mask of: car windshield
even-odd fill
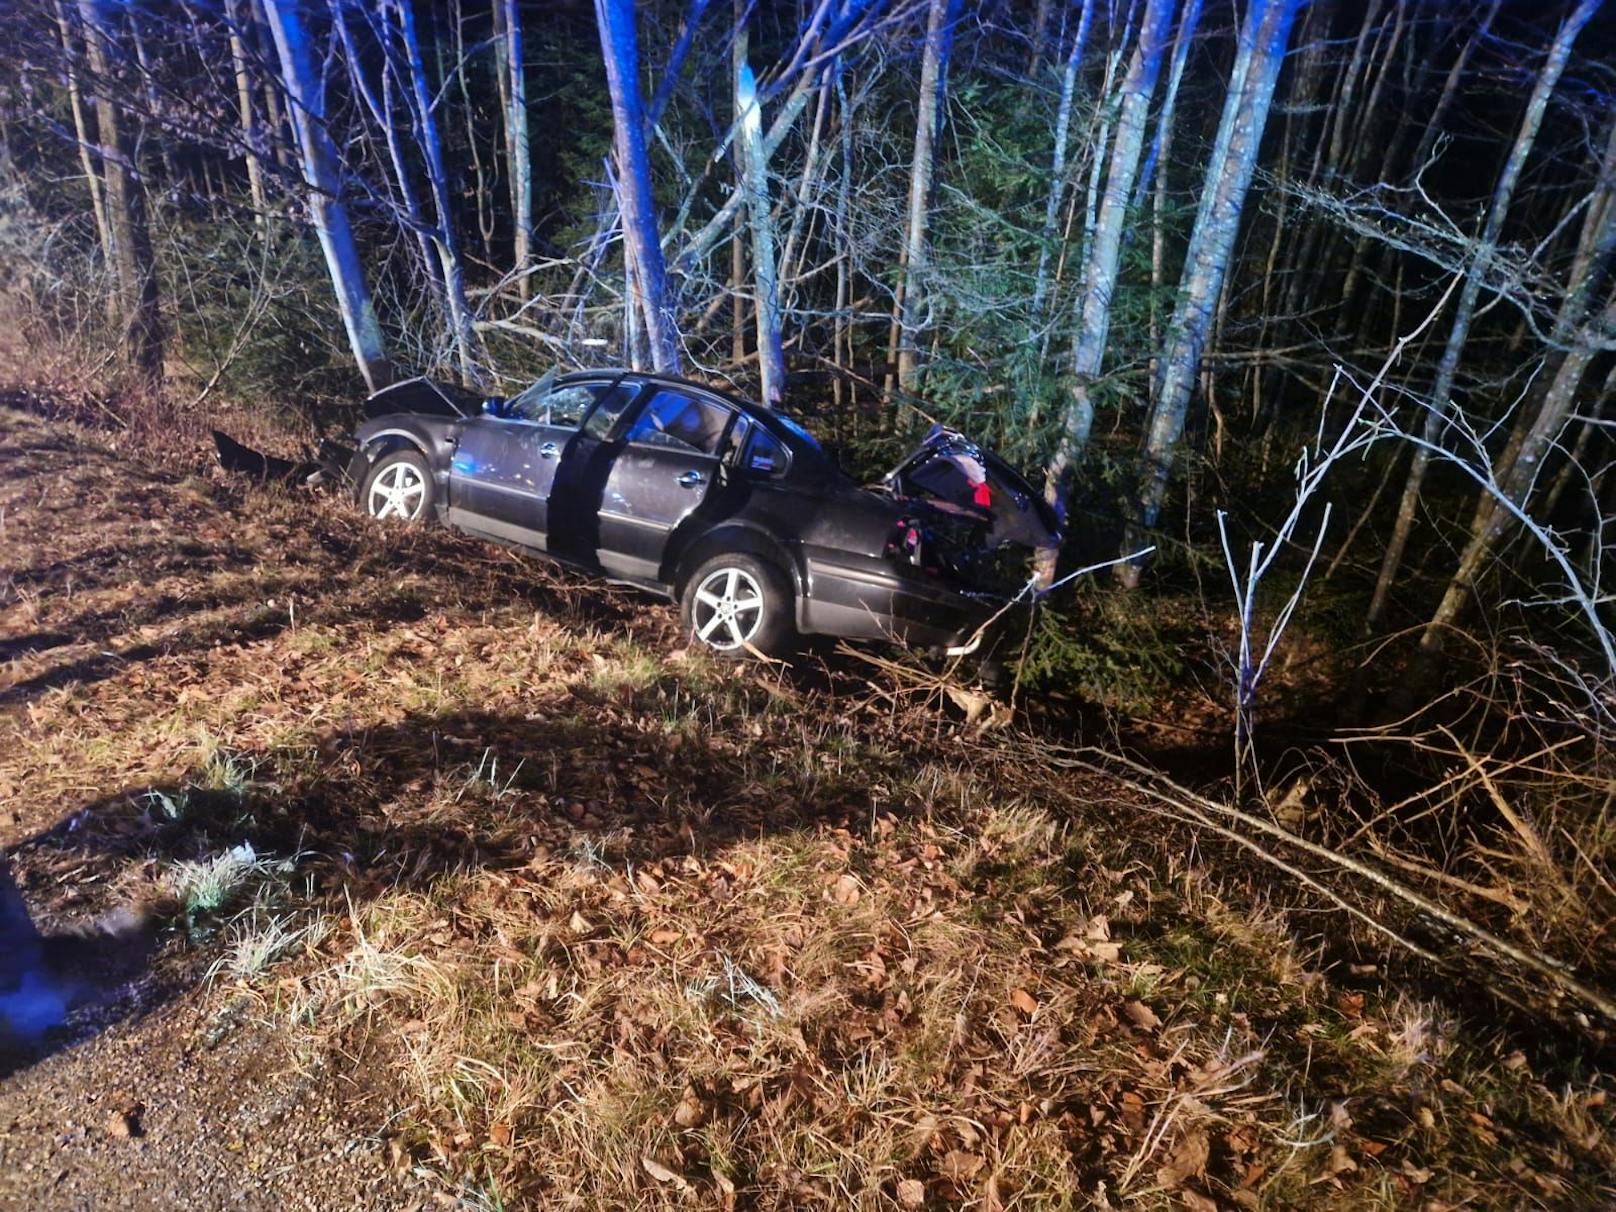
[[[551,370],[534,383],[515,396],[506,401],[503,411],[508,415],[524,415],[529,408],[541,401],[553,391],[556,378],[555,370]]]

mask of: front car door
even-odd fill
[[[719,474],[725,444],[736,421],[736,410],[716,400],[678,389],[656,388],[635,413],[610,465],[599,504],[597,561],[607,571],[639,580],[660,581],[663,557],[673,531],[707,499]]]
[[[503,404],[499,411],[468,420],[451,461],[449,484],[449,521],[458,527],[541,549],[549,548],[549,499],[557,471],[583,419],[597,399],[611,387],[611,380],[554,385],[544,380]]]

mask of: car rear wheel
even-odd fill
[[[705,562],[687,579],[681,601],[683,629],[692,639],[720,655],[738,659],[753,651],[775,656],[788,648],[793,635],[793,595],[788,577],[774,565],[756,557],[739,553],[717,556]]]
[[[434,493],[432,477],[424,457],[412,449],[392,453],[377,461],[369,473],[361,489],[360,500],[367,514],[380,520],[397,518],[410,523],[418,523],[430,519]]]

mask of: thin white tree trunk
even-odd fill
[[[352,91],[363,103],[383,135],[403,216],[403,224],[415,240],[421,256],[421,271],[425,275],[431,300],[443,313],[447,312],[436,253],[410,170],[394,110],[395,80],[390,57],[382,65],[380,99],[366,76],[364,65],[348,25],[349,14],[342,0],[331,0],[330,7],[333,31],[342,45]],[[388,38],[387,29],[374,13],[366,13],[376,39],[385,46]]]
[[[643,101],[639,89],[639,60],[633,0],[596,0],[596,13],[614,119],[618,193],[625,250],[634,271],[630,276],[648,341],[653,366],[658,372],[678,374],[681,362],[678,335],[667,296],[666,269],[654,210]]]
[[[351,350],[369,389],[373,392],[390,383],[392,372],[345,206],[342,200],[341,163],[326,127],[324,89],[309,36],[296,0],[265,0],[265,15],[276,45],[299,147],[311,219],[324,254]]]
[[[260,143],[253,99],[253,89],[245,38],[250,18],[243,14],[240,0],[228,0],[226,11],[228,35],[237,92],[238,117],[246,150],[245,157],[255,224],[262,228],[267,221],[267,206],[260,152]]]
[[[437,252],[449,315],[450,329],[463,381],[469,385],[481,382],[480,352],[466,295],[463,264],[454,228],[447,173],[414,19],[413,0],[398,0],[398,20],[405,51],[414,104],[414,122],[423,152],[436,219],[433,241]]]
[[[1031,312],[1033,325],[1042,326],[1049,283],[1049,271],[1061,204],[1065,191],[1069,133],[1077,82],[1092,20],[1093,0],[1082,0],[1077,30],[1065,62],[1055,126],[1049,189],[1040,235],[1038,264],[1035,273]]]
[[[756,337],[762,399],[767,406],[778,407],[783,399],[785,372],[776,259],[776,239],[768,195],[767,162],[763,146],[762,118],[755,77],[747,59],[749,42],[744,25],[737,29],[733,43],[734,96],[738,132],[737,141],[741,173],[738,185],[743,194],[749,227]]]
[[[92,215],[105,261],[109,266],[113,264],[114,250],[107,212],[102,179],[92,148],[100,142],[90,130],[85,106],[74,63],[77,57],[70,19],[61,0],[55,0],[55,12],[63,50],[69,103],[74,123],[80,159],[90,196]]]
[[[916,121],[916,131],[909,190],[904,248],[902,293],[899,303],[900,340],[897,361],[897,382],[900,389],[909,392],[914,386],[918,365],[917,338],[922,322],[924,281],[928,259],[927,229],[935,159],[934,150],[945,69],[951,42],[951,29],[958,0],[930,0]]]
[[[1154,526],[1163,502],[1176,448],[1182,433],[1199,365],[1239,229],[1243,208],[1299,0],[1252,0],[1240,37],[1240,50],[1214,147],[1180,285],[1177,303],[1164,340],[1151,419],[1141,460],[1136,524],[1147,529]],[[1137,584],[1140,566],[1131,562],[1118,566],[1118,580],[1127,588]],[[1136,532],[1125,540],[1123,551],[1138,550]]]
[[[161,384],[163,350],[155,267],[147,219],[144,192],[129,151],[129,141],[123,129],[123,114],[114,94],[113,67],[106,48],[118,38],[104,0],[79,0],[88,65],[94,78],[100,155],[105,178],[107,217],[119,294],[124,352],[131,367],[153,388]]]
[[[1423,443],[1415,449],[1396,518],[1365,621],[1366,629],[1374,630],[1385,611],[1411,534],[1424,479],[1431,459],[1430,445],[1439,442],[1446,425],[1450,398],[1474,314],[1523,167],[1535,141],[1549,101],[1566,66],[1575,39],[1600,6],[1602,0],[1581,0],[1576,9],[1562,21],[1529,97],[1518,132],[1494,189],[1482,230],[1476,242],[1455,307],[1453,323],[1435,375],[1421,433]]]
[[[513,270],[518,276],[518,295],[524,300],[530,295],[530,283],[527,271],[531,258],[533,215],[533,192],[522,25],[517,0],[497,0],[503,7],[507,48],[506,64],[509,75],[507,122],[513,209]]]
[[[1143,148],[1148,111],[1169,35],[1173,8],[1172,0],[1147,0],[1137,44],[1121,88],[1119,107],[1103,197],[1099,205],[1091,253],[1085,272],[1078,330],[1074,342],[1072,371],[1074,384],[1063,414],[1057,449],[1046,470],[1045,495],[1060,517],[1066,516],[1068,473],[1087,445],[1095,412],[1093,387],[1102,369],[1109,333],[1112,300],[1118,280],[1125,214],[1132,194]],[[1041,571],[1053,578],[1053,563]]]
[[[1588,211],[1598,218],[1597,230],[1579,251],[1570,271],[1568,292],[1551,331],[1551,340],[1570,345],[1549,355],[1558,362],[1542,393],[1534,393],[1534,405],[1493,463],[1493,479],[1509,500],[1525,511],[1545,460],[1572,416],[1584,376],[1603,345],[1616,338],[1616,293],[1600,308],[1594,299],[1600,283],[1608,293],[1612,270],[1616,268],[1616,205],[1611,204],[1610,174],[1616,173],[1616,136],[1614,132],[1602,168],[1603,181]],[[1492,492],[1482,492],[1471,522],[1468,540],[1457,569],[1421,638],[1421,649],[1434,653],[1467,605],[1485,561],[1517,521]]]

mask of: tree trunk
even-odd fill
[[[853,244],[851,226],[851,194],[853,167],[852,111],[844,82],[839,72],[835,83],[838,101],[840,163],[838,179],[835,218],[836,247],[843,253],[837,257],[837,268],[832,357],[838,371],[850,370],[852,357],[850,304],[852,267],[849,263]],[[841,411],[845,404],[843,376],[838,372],[833,383],[833,394],[838,426],[843,422]]]
[[[1030,40],[1030,51],[1026,74],[1030,79],[1035,78],[1041,69],[1047,42],[1047,33],[1051,4],[1051,0],[1037,0]],[[1085,17],[1089,6],[1089,0],[1084,0]]]
[[[449,13],[453,34],[453,48],[456,62],[462,66],[455,74],[462,100],[466,143],[472,164],[473,193],[481,251],[484,260],[491,263],[494,228],[493,211],[488,194],[486,175],[480,151],[475,110],[472,100],[463,29],[465,18],[460,0],[453,0]]]
[[[142,186],[130,157],[121,109],[113,99],[115,87],[108,47],[118,45],[103,0],[79,0],[88,62],[94,81],[99,131],[99,149],[105,175],[107,216],[118,288],[125,355],[132,368],[154,389],[161,384],[163,348],[155,269]]]
[[[530,263],[533,219],[532,179],[522,27],[517,0],[498,0],[503,9],[507,49],[506,62],[509,77],[507,123],[513,209],[513,270],[518,276],[518,296],[525,300],[530,295],[530,281],[526,271]]]
[[[1165,96],[1150,149],[1140,174],[1139,192],[1135,205],[1140,208],[1146,195],[1151,198],[1151,287],[1148,332],[1151,350],[1159,349],[1160,325],[1158,300],[1165,277],[1167,185],[1165,164],[1171,150],[1176,103],[1189,49],[1203,8],[1202,0],[1189,0],[1176,34]],[[1159,361],[1153,357],[1150,368],[1150,381],[1154,384]]]
[[[649,345],[652,363],[657,372],[678,374],[681,362],[678,335],[667,295],[666,270],[654,209],[643,105],[638,82],[639,69],[633,0],[596,0],[596,13],[614,119],[619,204],[626,256],[634,269],[631,277]]]
[[[1455,305],[1454,317],[1427,403],[1421,435],[1425,443],[1438,444],[1446,424],[1451,395],[1474,313],[1522,170],[1542,122],[1550,98],[1569,59],[1573,42],[1598,8],[1602,0],[1581,0],[1576,9],[1562,22],[1537,77],[1515,140],[1496,184],[1482,230],[1466,267],[1465,278]],[[1411,534],[1423,482],[1431,457],[1430,449],[1422,446],[1415,449],[1392,533],[1379,572],[1365,622],[1366,629],[1373,630],[1383,616]]]
[[[276,47],[299,147],[311,219],[324,254],[350,347],[367,386],[373,393],[392,381],[391,369],[341,192],[341,164],[325,124],[325,101],[323,83],[297,0],[265,0],[265,13]]]
[[[282,111],[280,90],[272,80],[265,78],[262,82],[262,88],[266,119],[264,132],[277,164],[284,169],[290,167],[292,159],[288,146],[286,119]],[[255,24],[267,29],[268,23],[264,6],[267,0],[250,0]]]
[[[776,237],[770,209],[760,103],[757,96],[756,80],[747,58],[749,42],[744,26],[737,29],[733,42],[734,97],[741,176],[738,185],[743,194],[749,227],[757,350],[763,404],[778,408],[783,398],[785,371],[776,262]]]
[[[927,263],[927,226],[934,168],[934,147],[946,64],[951,45],[953,23],[959,0],[930,0],[916,121],[916,131],[910,179],[903,261],[903,277],[899,311],[900,338],[897,362],[897,382],[900,389],[908,392],[914,388],[918,359],[916,342],[923,314],[923,286]]]
[[[77,57],[70,20],[61,0],[55,0],[55,13],[63,50],[69,103],[73,119],[81,166],[84,172],[90,198],[92,215],[107,266],[114,266],[114,247],[109,224],[101,174],[96,164],[96,157],[92,149],[100,141],[90,132],[87,114],[74,65]]]
[[[1510,439],[1493,464],[1493,480],[1510,502],[1525,512],[1545,459],[1572,416],[1582,379],[1603,345],[1616,337],[1616,294],[1609,289],[1616,266],[1616,206],[1612,200],[1612,174],[1616,174],[1616,131],[1615,127],[1602,168],[1602,179],[1589,208],[1589,219],[1597,219],[1597,228],[1572,265],[1568,290],[1551,333],[1551,341],[1568,343],[1569,348],[1550,353],[1559,365]],[[1421,636],[1421,649],[1429,654],[1437,651],[1447,630],[1457,622],[1469,600],[1476,580],[1487,557],[1518,520],[1494,493],[1483,491],[1473,516],[1466,549],[1437,609]],[[1611,296],[1601,309],[1594,305],[1601,293]]]
[[[1095,413],[1094,385],[1102,369],[1109,331],[1112,299],[1118,282],[1125,213],[1132,195],[1143,146],[1147,116],[1168,39],[1174,4],[1169,0],[1147,0],[1138,40],[1122,88],[1104,194],[1097,215],[1092,250],[1084,276],[1079,326],[1073,348],[1073,388],[1064,412],[1056,451],[1046,470],[1045,495],[1060,517],[1066,517],[1069,471],[1086,447]],[[1042,571],[1053,577],[1053,565]]]
[[[354,6],[339,0],[329,0],[332,28],[342,45],[352,94],[361,101],[382,134],[402,215],[401,224],[416,241],[429,298],[442,316],[448,311],[431,231],[416,190],[395,113],[395,72],[389,32],[378,8],[362,12],[383,52],[380,98],[366,74],[365,65],[347,22]]]
[[[1178,297],[1162,351],[1150,424],[1141,460],[1137,509],[1124,550],[1132,550],[1141,537],[1137,529],[1154,527],[1163,502],[1177,444],[1181,436],[1202,353],[1239,229],[1243,207],[1299,0],[1252,0],[1240,36],[1241,48],[1211,156],[1206,184],[1188,249]],[[1138,582],[1139,566],[1130,562],[1119,566],[1118,581],[1130,589]]]
[[[1050,258],[1054,247],[1058,219],[1066,182],[1066,165],[1071,116],[1082,59],[1092,19],[1093,0],[1083,0],[1078,25],[1064,69],[1055,126],[1049,189],[1041,231],[1031,308],[1032,322],[1037,327],[1042,327],[1045,301],[1048,290]]]
[[[433,241],[437,252],[449,316],[449,326],[463,381],[469,386],[482,382],[478,344],[465,291],[464,269],[454,229],[447,170],[414,20],[413,0],[398,0],[399,29],[404,44],[414,103],[414,125],[423,152],[436,219]]]
[[[261,228],[267,223],[267,206],[260,152],[260,143],[253,99],[253,91],[245,40],[248,25],[239,0],[227,0],[225,13],[237,94],[237,103],[255,224]]]

